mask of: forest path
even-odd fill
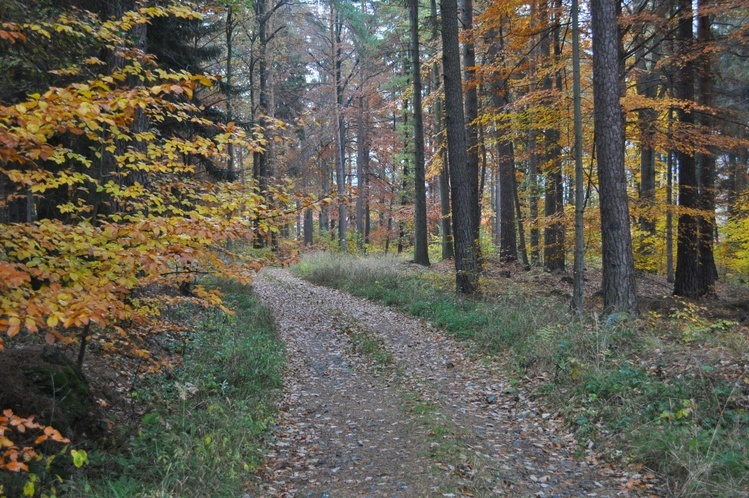
[[[518,496],[634,496],[635,490],[624,490],[630,477],[596,461],[592,453],[583,458],[573,456],[583,452],[557,418],[508,382],[500,363],[471,355],[469,348],[420,321],[371,302],[297,279],[285,270],[266,268],[257,277],[253,286],[264,304],[272,309],[287,349],[288,365],[275,440],[262,486],[264,496],[335,497]]]

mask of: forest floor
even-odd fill
[[[366,300],[295,278],[287,270],[266,268],[258,276],[253,285],[262,302],[273,311],[286,349],[288,365],[275,436],[264,471],[263,496],[332,497],[367,496],[375,497],[470,496],[664,496],[665,487],[640,467],[618,468],[600,459],[593,450],[579,445],[560,417],[506,374],[510,367],[500,356],[488,357],[427,323]]]

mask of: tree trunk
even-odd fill
[[[336,136],[336,169],[338,213],[339,213],[338,230],[339,251],[347,253],[347,212],[345,198],[345,145],[346,133],[344,117],[342,112],[343,102],[342,63],[341,34],[343,27],[340,15],[334,8],[334,2],[331,0],[330,7],[330,22],[332,46],[333,69],[333,85],[335,108]]]
[[[638,125],[640,137],[640,177],[639,196],[641,209],[645,212],[639,216],[640,229],[648,235],[653,236],[656,229],[654,213],[651,213],[655,199],[655,150],[652,142],[658,113],[653,109],[647,108],[638,111]],[[638,58],[638,72],[636,78],[636,83],[638,94],[651,99],[657,97],[657,86],[658,80],[653,76],[652,71],[648,66],[646,56],[642,53]],[[643,249],[646,254],[651,252],[650,244],[641,241],[641,246],[646,245]],[[648,47],[643,47],[644,52]]]
[[[539,210],[538,203],[539,199],[538,180],[538,155],[536,151],[537,145],[537,130],[531,129],[528,135],[528,148],[529,152],[528,165],[528,183],[529,211],[531,227],[530,230],[530,264],[534,266],[538,265],[540,261],[540,233],[538,225],[539,221]]]
[[[504,262],[513,262],[518,259],[517,246],[515,210],[515,161],[513,144],[510,135],[496,127],[496,147],[498,168],[496,196],[498,237],[500,260]],[[492,90],[492,103],[496,114],[500,115],[509,103],[509,91],[505,80],[500,74],[496,74]],[[496,65],[502,63],[501,59],[504,48],[504,40],[501,27],[498,32],[489,34],[493,41],[489,47],[491,62]]]
[[[572,59],[573,81],[574,147],[575,173],[575,241],[573,275],[573,291],[572,308],[575,313],[582,314],[584,310],[584,270],[585,264],[584,215],[585,189],[584,184],[581,94],[580,54],[579,45],[579,0],[572,0]]]
[[[544,130],[544,149],[545,197],[544,268],[548,271],[565,271],[564,225],[561,219],[564,215],[563,196],[563,184],[561,162],[560,132],[555,126]],[[540,46],[542,55],[553,64],[557,65],[561,56],[560,24],[558,18],[561,5],[556,5],[554,12],[550,12],[546,0],[542,4],[542,14],[544,18],[544,23],[550,23],[549,35],[545,35]],[[553,109],[558,105],[552,95],[561,95],[562,84],[561,73],[558,68],[553,76],[550,72],[543,80],[543,88],[551,98],[546,104]],[[551,52],[553,42],[553,59]]]
[[[699,255],[699,222],[695,213],[699,207],[698,184],[694,154],[681,148],[676,151],[679,173],[678,199],[681,208],[678,221],[677,238],[677,257],[674,290],[675,295],[696,298],[704,294],[700,286]],[[681,51],[691,50],[693,43],[693,12],[691,0],[678,0],[678,8],[677,49]],[[694,92],[695,74],[693,61],[685,60],[679,67],[675,77],[674,90],[676,98],[688,102],[694,102]],[[690,109],[679,107],[677,111],[679,122],[688,127],[694,125],[694,117]]]
[[[464,39],[463,46],[463,64],[465,87],[465,127],[467,154],[467,169],[471,196],[470,207],[475,240],[479,241],[481,220],[479,190],[479,163],[478,134],[476,121],[478,117],[478,94],[477,90],[475,46],[473,38],[473,0],[461,0],[462,7],[461,20]],[[476,250],[480,251],[480,244],[476,242]],[[477,255],[480,266],[480,252]]]
[[[530,270],[530,266],[525,238],[523,219],[517,183],[514,175],[512,176],[513,186],[513,195],[515,203],[516,214],[520,247],[520,253],[525,271]]]
[[[499,197],[498,202],[499,206],[500,246],[500,260],[504,262],[515,262],[518,258],[514,196],[515,181],[514,150],[512,141],[504,136],[497,144],[499,176]]]
[[[667,282],[674,283],[675,279],[674,271],[673,250],[673,165],[674,153],[670,149],[667,153],[667,174],[666,197],[666,205],[667,209],[666,216],[666,256],[667,260],[666,265]],[[671,119],[671,112],[669,112],[669,122]]]
[[[405,208],[412,202],[411,195],[412,193],[409,182],[410,170],[410,159],[407,153],[401,156],[401,162],[403,167],[402,171],[400,197],[400,205]],[[409,100],[404,98],[402,104],[403,126],[403,150],[408,151],[412,145],[408,132],[409,128]],[[409,242],[410,238],[407,234],[406,220],[401,216],[398,222],[398,234],[397,253],[401,254],[406,246]],[[410,76],[408,72],[410,68],[408,62],[404,60],[403,69],[404,77],[408,80]],[[397,132],[397,118],[394,113],[393,120],[393,131]]]
[[[595,136],[599,182],[603,262],[603,284],[604,312],[609,313],[622,312],[637,313],[634,265],[632,250],[626,180],[624,165],[624,141],[623,118],[620,100],[623,73],[620,64],[620,31],[611,27],[617,26],[618,0],[599,0],[591,2],[594,53],[593,59]]]
[[[327,160],[323,159],[322,155],[318,151],[318,161],[320,169],[320,177],[321,195],[326,196],[330,195],[330,169]],[[320,207],[319,224],[318,228],[320,237],[324,237],[325,233],[330,230],[330,221],[329,208],[327,202]]]
[[[443,145],[443,124],[444,120],[443,103],[442,98],[437,98],[435,106],[435,137],[437,153],[441,154],[442,167],[440,171],[439,180],[440,205],[441,213],[440,224],[442,239],[442,246],[441,256],[442,260],[452,259],[454,255],[454,242],[452,234],[452,220],[450,206],[449,166],[446,149]],[[435,21],[433,25],[432,37],[435,41],[439,36],[439,29],[436,21],[437,17],[436,0],[430,0],[430,15]],[[435,93],[440,93],[440,78],[439,63],[435,62],[432,68],[432,83]]]
[[[226,109],[226,116],[227,122],[233,121],[232,91],[233,65],[233,46],[234,22],[234,10],[231,5],[227,7],[225,31],[227,55],[226,60]],[[234,170],[234,148],[232,143],[228,143],[227,178]]]
[[[456,0],[441,0],[441,12],[446,121],[453,221],[455,246],[456,288],[459,293],[468,294],[476,293],[479,288],[479,256],[474,213],[478,209],[475,189],[476,171],[469,171],[467,154],[460,59],[460,50],[458,38],[458,12]]]
[[[358,236],[357,243],[359,250],[363,252],[365,241],[365,222],[364,218],[365,214],[365,208],[367,201],[366,174],[367,176],[369,153],[367,145],[365,118],[365,114],[366,98],[364,90],[364,81],[365,83],[364,71],[365,65],[363,61],[360,66],[360,75],[359,104],[357,124],[357,184],[358,192],[356,210],[356,228]]]
[[[699,232],[699,251],[700,287],[702,295],[711,295],[715,293],[715,285],[718,275],[713,252],[714,236],[716,224],[715,215],[715,151],[711,150],[707,153],[698,154],[700,205]],[[712,78],[712,56],[709,48],[712,41],[711,27],[708,0],[698,0],[698,39],[702,49],[698,65],[698,76],[699,104],[707,108],[711,107],[713,103]],[[699,116],[698,122],[707,131],[713,128],[713,120],[710,111],[702,111]]]
[[[257,23],[257,34],[258,46],[256,58],[257,64],[258,98],[258,107],[255,122],[262,129],[266,139],[268,132],[266,124],[270,111],[269,104],[268,77],[268,43],[269,39],[268,30],[269,17],[267,0],[259,0],[254,3],[255,16]],[[269,202],[269,190],[270,172],[267,145],[265,150],[253,152],[253,171],[258,184],[260,195],[266,198],[266,202]],[[271,234],[257,236],[255,243],[256,247],[264,247],[268,244]]]
[[[414,135],[414,226],[414,262],[423,265],[429,265],[426,198],[424,143],[424,130],[422,110],[422,90],[421,67],[419,49],[418,0],[409,0],[408,5],[409,10],[411,42],[410,49],[411,55],[413,91]]]

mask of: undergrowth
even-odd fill
[[[88,452],[90,464],[65,485],[63,494],[74,496],[130,497],[135,496],[196,496],[237,497],[247,490],[262,459],[260,448],[272,425],[274,399],[282,383],[282,345],[277,337],[272,316],[261,306],[248,288],[225,283],[226,302],[236,315],[229,316],[219,311],[208,311],[193,307],[180,307],[166,311],[170,318],[182,321],[191,331],[178,343],[165,341],[163,346],[183,353],[183,366],[168,374],[140,379],[131,395],[138,404],[148,406],[148,411],[134,423],[122,423],[115,426],[113,440],[96,443]]]
[[[489,354],[507,354],[518,378],[530,376],[543,380],[530,385],[567,418],[585,446],[593,446],[609,458],[640,464],[662,476],[677,496],[704,497],[746,496],[749,492],[749,414],[747,410],[747,371],[732,376],[727,374],[728,358],[743,356],[746,351],[745,337],[739,350],[718,349],[715,355],[699,355],[694,352],[736,343],[735,325],[724,321],[710,322],[691,304],[668,316],[637,319],[626,315],[572,317],[565,304],[512,283],[497,293],[476,300],[456,297],[451,277],[433,271],[410,269],[397,257],[363,258],[336,254],[318,253],[304,258],[292,271],[306,280],[384,303],[423,319],[461,339],[473,340],[477,349]]]

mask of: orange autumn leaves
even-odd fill
[[[63,437],[58,431],[49,426],[45,426],[34,421],[34,417],[23,418],[16,415],[11,410],[5,409],[0,416],[0,470],[5,469],[13,472],[28,471],[27,461],[40,457],[33,447],[49,440],[68,444],[68,439]],[[29,431],[42,432],[34,440],[33,445],[19,446],[7,437],[13,429],[22,435]]]
[[[248,139],[243,129],[232,123],[218,123],[207,119],[196,95],[208,92],[218,78],[165,69],[136,45],[132,30],[154,17],[169,15],[193,20],[200,15],[180,6],[168,8],[145,8],[125,13],[121,18],[104,21],[85,11],[73,11],[49,22],[0,25],[0,44],[10,45],[59,42],[63,46],[73,38],[99,48],[93,52],[113,54],[119,62],[113,65],[92,56],[70,61],[69,66],[50,71],[61,84],[33,93],[12,104],[0,105],[0,210],[22,200],[30,206],[25,222],[0,224],[0,351],[7,340],[21,333],[42,334],[48,343],[85,341],[85,333],[125,337],[130,331],[147,326],[158,314],[150,298],[134,294],[148,288],[169,293],[204,273],[248,283],[263,262],[232,252],[230,243],[245,241],[274,230],[291,200],[282,186],[263,196],[250,183],[217,181],[205,172],[204,163],[226,165],[229,145],[259,153],[262,141]],[[39,456],[33,447],[45,441],[68,442],[57,431],[6,410],[0,418],[0,470],[28,471],[27,462]],[[195,284],[181,298],[223,308],[220,294]],[[43,432],[27,446],[15,444],[12,437],[32,429]],[[126,339],[120,347],[143,353]]]
[[[88,13],[80,13],[80,20],[63,16],[54,24],[3,25],[4,40],[14,43],[26,42],[25,30],[49,38],[55,33],[90,38],[116,52],[125,62],[109,72],[28,96],[25,101],[0,108],[0,171],[16,189],[3,202],[8,203],[21,196],[32,197],[36,204],[54,202],[60,218],[5,225],[0,236],[3,249],[0,266],[0,332],[12,338],[20,332],[45,333],[47,342],[73,342],[79,329],[93,323],[103,329],[125,321],[138,322],[148,318],[128,297],[135,288],[157,283],[180,283],[201,272],[248,281],[261,262],[237,257],[222,248],[227,241],[250,240],[256,232],[272,230],[269,220],[278,216],[251,187],[234,183],[204,181],[191,158],[220,163],[226,159],[226,148],[230,144],[260,151],[258,143],[248,142],[243,130],[233,124],[214,123],[202,116],[201,107],[191,100],[195,92],[213,84],[216,78],[157,68],[152,58],[132,45],[127,36],[132,27],[159,15],[198,16],[184,9],[148,9],[126,13],[121,19],[100,23]],[[211,129],[210,137],[195,133],[162,133],[159,123],[183,123]],[[91,74],[104,63],[95,57],[53,73],[69,75]],[[217,295],[199,287],[191,293],[208,304],[221,305]]]

